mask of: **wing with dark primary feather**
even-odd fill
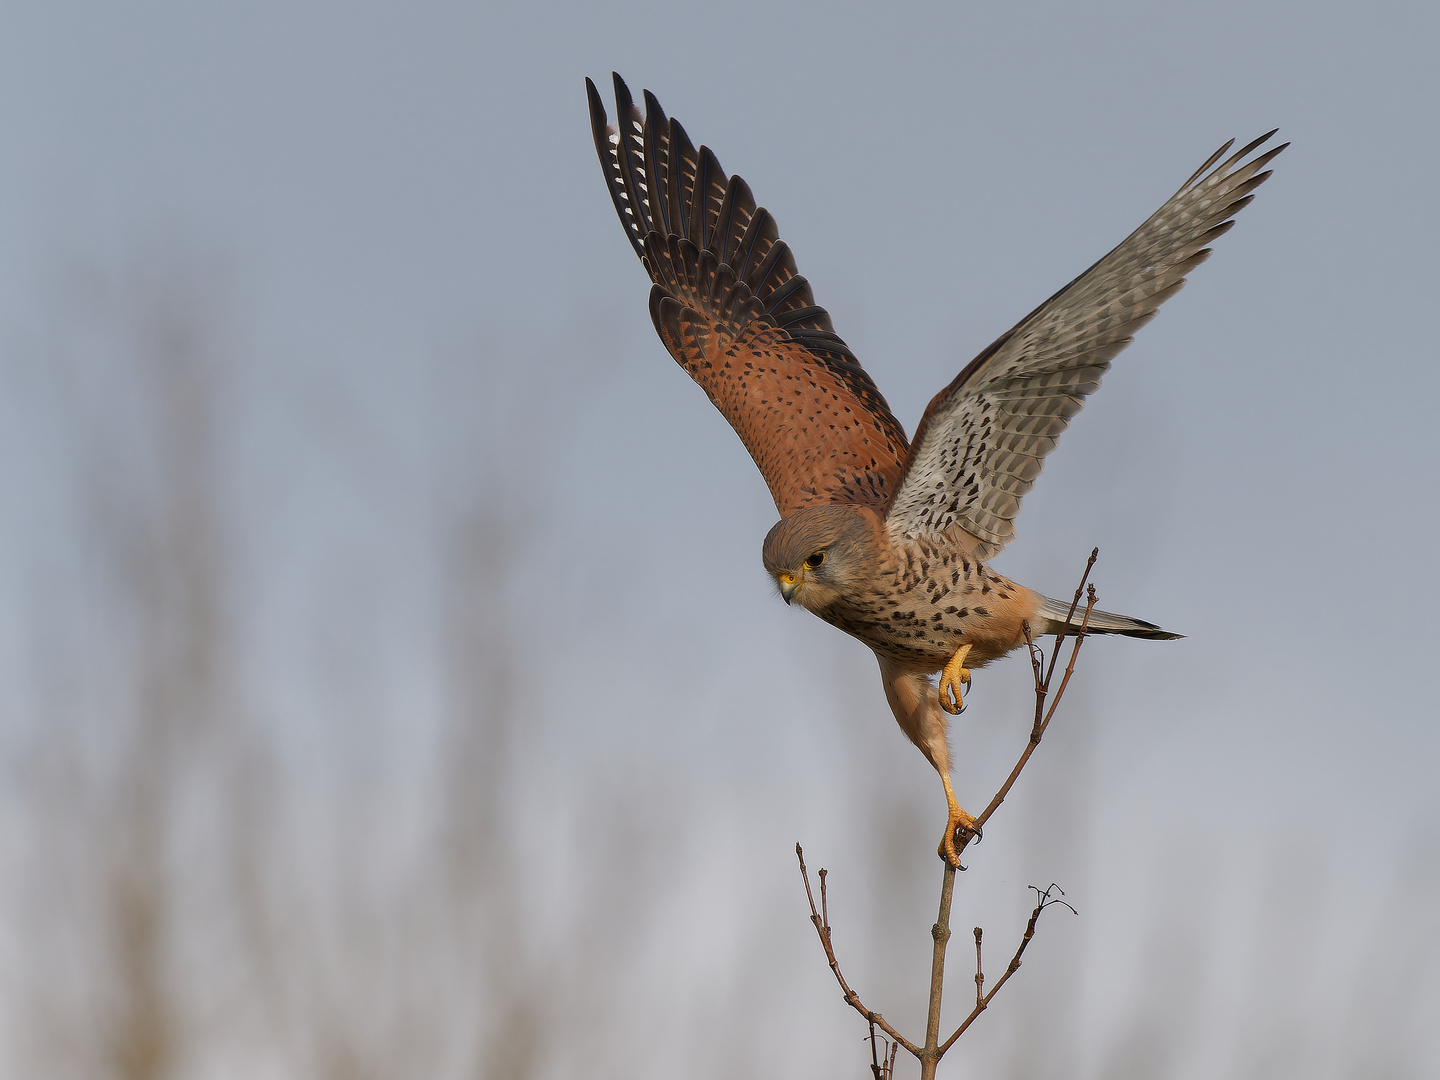
[[[1233,215],[1251,201],[1251,192],[1271,175],[1262,169],[1285,145],[1248,157],[1273,135],[1273,131],[1220,162],[1233,140],[1214,154],[1159,211],[1106,256],[1039,307],[972,361],[929,405],[916,432],[899,489],[886,514],[891,528],[912,537],[960,528],[971,534],[976,557],[988,560],[1014,538],[1014,517],[1061,433],[1098,385],[1111,360],[1133,340],[1133,334],[1156,314],[1159,305],[1182,288],[1186,274],[1210,254],[1206,245],[1231,228]]]
[[[679,122],[666,116],[652,93],[646,92],[643,119],[624,82],[615,75],[618,130],[610,126],[598,90],[587,78],[594,141],[610,191],[626,234],[653,281],[649,308],[657,331],[670,353],[702,388],[740,436],[763,475],[782,515],[806,506],[830,503],[862,503],[881,508],[893,499],[908,446],[904,431],[859,361],[834,331],[828,313],[815,302],[769,212],[757,207],[748,187],[740,177],[727,177],[708,148],[695,149]]]

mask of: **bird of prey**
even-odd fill
[[[763,563],[786,603],[796,603],[868,645],[878,658],[885,695],[901,728],[940,774],[949,810],[939,855],[958,867],[957,837],[977,824],[956,800],[949,777],[948,714],[958,713],[970,668],[983,666],[1025,643],[1025,623],[1036,636],[1076,626],[1071,607],[1009,580],[985,565],[1014,538],[1014,518],[1059,436],[1135,333],[1178,289],[1270,173],[1265,167],[1285,145],[1257,153],[1274,131],[1225,156],[1234,140],[1212,155],[1165,204],[1124,241],[983,350],[930,402],[910,440],[860,361],[835,331],[766,210],[758,207],[745,180],[725,174],[710,149],[696,146],[647,90],[643,117],[623,79],[614,75],[617,123],[611,127],[595,84],[586,79],[594,138],[604,177],[626,235],[652,281],[648,310],[664,346],[732,425],[765,478],[781,518],[764,539]],[[1177,637],[1139,619],[1094,611],[1087,632],[1156,639]]]

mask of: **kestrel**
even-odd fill
[[[663,344],[732,425],[764,476],[781,518],[764,539],[763,562],[785,602],[798,604],[869,646],[877,656],[886,697],[901,728],[940,774],[949,812],[939,854],[958,866],[957,833],[976,827],[955,797],[949,777],[948,714],[958,713],[969,672],[1023,645],[1025,623],[1036,636],[1065,629],[1070,606],[1015,583],[985,565],[1014,538],[1014,518],[1058,438],[1121,350],[1210,253],[1206,245],[1225,232],[1270,172],[1264,168],[1288,143],[1251,157],[1275,131],[1230,154],[1228,141],[1139,229],[981,352],[928,405],[911,440],[813,295],[769,212],[758,207],[744,179],[726,175],[707,146],[696,147],[648,90],[643,118],[619,74],[614,75],[618,128],[609,125],[600,94],[587,78],[592,129],[604,176],[627,237],[651,278],[650,315]],[[1178,637],[1139,619],[1094,611],[1087,632],[1156,639]]]

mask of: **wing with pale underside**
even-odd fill
[[[1221,161],[1231,143],[1218,150],[1163,207],[1116,248],[1020,322],[972,361],[929,405],[916,432],[899,489],[886,514],[891,529],[912,537],[960,528],[972,535],[976,557],[990,559],[1015,536],[1014,517],[1061,433],[1098,385],[1111,360],[1133,340],[1133,334],[1156,314],[1159,305],[1182,288],[1186,274],[1210,254],[1206,245],[1232,227],[1232,216],[1252,199],[1251,192],[1271,174],[1263,168],[1285,145],[1251,156],[1274,131]]]
[[[769,212],[757,207],[746,183],[738,177],[727,177],[708,148],[695,149],[679,122],[666,116],[654,96],[647,91],[643,118],[623,80],[615,76],[618,129],[610,126],[598,90],[586,79],[595,143],[610,192],[626,234],[653,281],[649,307],[656,330],[673,357],[703,389],[739,435],[763,475],[782,515],[805,506],[832,503],[862,503],[881,508],[892,500],[908,447],[904,431],[859,361],[834,331],[828,313],[816,304]]]

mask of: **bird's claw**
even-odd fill
[[[964,869],[960,862],[960,852],[963,846],[956,843],[957,833],[964,832],[969,833],[978,842],[982,836],[982,831],[976,819],[964,811],[960,809],[958,817],[952,814],[941,842],[936,853],[951,866],[957,869]]]
[[[960,852],[965,845],[956,843],[957,833],[967,833],[966,844],[971,837],[978,840],[983,836],[979,821],[961,807],[955,797],[946,777],[945,779],[948,810],[947,826],[938,849],[936,853],[953,868],[963,869],[960,863]]]
[[[971,671],[963,665],[972,645],[967,643],[961,646],[946,664],[940,676],[938,692],[940,706],[947,712],[957,716],[963,708],[962,686],[968,688],[971,682]]]

